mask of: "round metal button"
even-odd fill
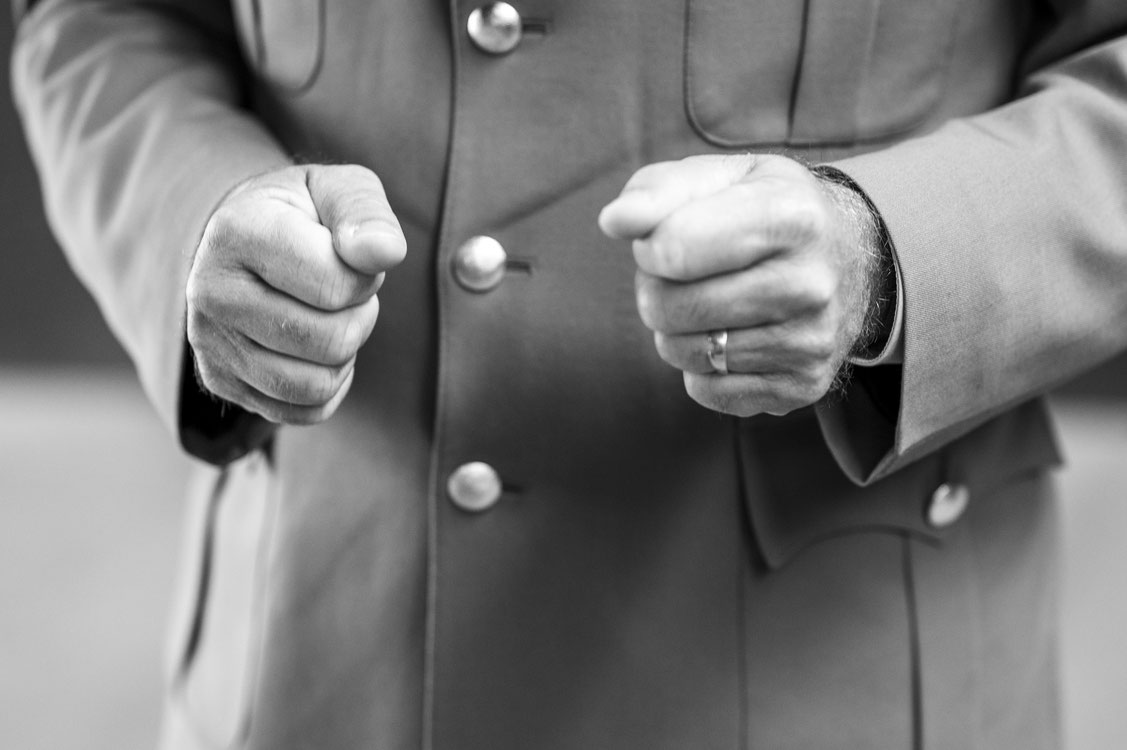
[[[501,479],[495,470],[489,465],[483,462],[470,462],[460,466],[450,474],[447,484],[447,494],[453,504],[466,511],[477,512],[489,509],[500,499],[502,492]]]
[[[502,282],[506,269],[507,253],[498,241],[489,236],[475,236],[463,243],[456,251],[453,258],[453,272],[459,284],[468,290],[476,292],[484,292],[493,289]]]
[[[964,513],[968,505],[970,496],[969,490],[965,485],[956,483],[950,484],[945,483],[939,486],[933,493],[927,512],[927,520],[931,526],[938,529],[947,527],[959,520]]]
[[[520,15],[512,5],[504,2],[495,2],[486,4],[472,11],[467,21],[467,30],[470,38],[481,51],[491,54],[501,55],[509,53],[519,45],[522,35],[522,23]]]

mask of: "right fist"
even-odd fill
[[[187,334],[202,385],[215,395],[277,423],[307,424],[323,421],[333,414],[350,388],[356,354],[375,326],[379,304],[376,294],[387,270],[404,260],[406,241],[378,178],[364,167],[303,165],[283,168],[245,181],[229,193],[214,211],[204,231],[187,280]]]

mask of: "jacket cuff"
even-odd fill
[[[216,397],[199,385],[191,348],[185,339],[183,346],[183,363],[180,379],[180,393],[178,412],[179,439],[183,448],[194,457],[215,465],[226,465],[259,448],[267,446],[278,426],[258,415]]]

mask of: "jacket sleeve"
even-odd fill
[[[1127,347],[1127,4],[1123,0],[1057,1],[1053,21],[1027,56],[1017,98],[1003,107],[972,117],[951,121],[930,134],[835,164],[866,192],[889,228],[902,273],[904,314],[902,366],[858,371],[844,399],[819,405],[817,409],[828,444],[850,479],[862,484],[873,481],[938,448],[993,417],[1104,361]]]
[[[198,391],[185,358],[185,286],[194,251],[213,208],[232,187],[247,178],[289,162],[285,154],[262,125],[242,108],[244,78],[228,3],[211,0],[43,0],[21,18],[12,56],[12,88],[41,181],[48,219],[75,272],[93,294],[108,323],[135,364],[144,388],[164,421],[191,453],[216,463],[231,460],[267,433],[256,417],[217,403]]]

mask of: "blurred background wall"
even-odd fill
[[[114,750],[152,747],[157,732],[160,694],[160,642],[178,542],[181,493],[189,467],[142,398],[123,352],[103,324],[94,302],[74,278],[50,237],[40,206],[38,187],[8,95],[0,97],[0,371],[0,748]],[[1120,705],[1127,692],[1127,652],[1121,635],[1127,631],[1127,559],[1121,539],[1127,530],[1127,357],[1122,357],[1062,389],[1054,401],[1070,466],[1062,474],[1065,539],[1063,624],[1067,729],[1072,750],[1100,750],[1127,747],[1127,719]],[[11,17],[0,11],[0,72],[7,83]]]

